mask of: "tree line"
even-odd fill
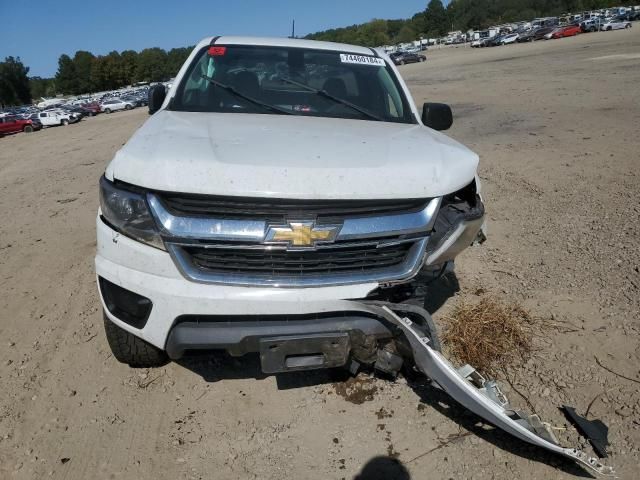
[[[579,12],[610,7],[620,5],[620,0],[451,0],[446,9],[441,0],[431,0],[424,11],[416,13],[412,18],[401,20],[387,20],[375,19],[367,23],[327,30],[307,35],[305,38],[317,40],[347,43],[371,47],[408,42],[422,38],[440,38],[448,32],[458,30],[464,32],[470,30],[483,29],[493,25],[521,21],[527,21],[537,17],[555,16],[570,12]]]
[[[121,52],[113,51],[105,55],[95,55],[87,51],[78,51],[71,57],[65,53],[58,58],[58,70],[53,78],[28,77],[29,68],[22,63],[20,58],[6,57],[4,62],[0,62],[0,105],[19,105],[44,97],[50,97],[60,94],[80,94],[111,90],[141,82],[149,82],[164,81],[175,76],[194,47],[185,47],[166,50],[159,48],[149,48],[141,51],[127,50]]]
[[[178,71],[194,47],[174,48],[168,51],[156,47],[145,49],[139,52],[132,50],[126,50],[121,52],[113,51],[105,55],[96,56],[87,51],[77,51],[73,57],[64,54],[59,57],[57,73],[53,80],[55,89],[58,93],[73,94],[79,94],[116,89],[139,82],[151,82],[164,81],[176,75]]]

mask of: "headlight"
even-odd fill
[[[144,194],[120,188],[102,176],[100,180],[100,204],[103,217],[113,228],[122,234],[141,242],[160,249],[165,249],[154,220],[148,208],[147,202]]]

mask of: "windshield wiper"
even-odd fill
[[[208,81],[215,86],[223,89],[229,92],[235,96],[265,109],[283,114],[290,115],[296,115],[291,111],[274,106],[251,97],[239,91],[234,87],[220,82],[210,77],[205,75],[201,75],[202,78]]]
[[[318,89],[286,77],[279,77],[284,82],[297,86],[313,93],[329,99],[335,102],[346,106],[358,112],[371,119],[378,121],[384,121],[384,119],[373,113],[344,99],[335,96],[322,89]]]

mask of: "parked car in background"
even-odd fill
[[[547,35],[549,35],[558,27],[541,27],[536,30],[534,34],[533,40],[535,41],[545,39]]]
[[[41,126],[34,125],[30,119],[24,119],[16,116],[10,115],[8,116],[4,116],[0,118],[0,136],[11,133],[22,132],[28,133],[32,132],[41,128]]]
[[[631,28],[632,25],[631,22],[620,18],[614,18],[605,22],[600,25],[600,31],[608,31],[622,29],[626,29]]]
[[[504,45],[508,44],[515,43],[519,37],[519,33],[509,33],[501,36],[498,45]]]
[[[533,29],[526,31],[527,32],[520,33],[516,41],[520,43],[532,42],[534,40],[534,36],[536,32],[538,29]]]
[[[71,105],[67,104],[69,105],[64,105],[60,107],[60,109],[70,113],[74,114],[80,118],[83,118],[87,116],[92,116],[92,112],[89,110],[79,106],[73,105]]]
[[[125,110],[130,110],[134,108],[134,104],[128,101],[119,98],[110,99],[106,100],[101,103],[101,111],[108,114],[114,111]]]
[[[566,37],[576,36],[577,34],[581,33],[581,28],[577,25],[567,25],[569,26],[560,27],[555,30],[550,34],[550,38],[556,39]]]
[[[599,19],[594,17],[595,18],[590,18],[582,21],[579,25],[582,33],[595,32],[599,30],[599,25],[600,27],[601,22]]]
[[[65,111],[61,109],[53,109],[51,110],[47,110],[39,113],[38,118],[44,127],[55,126],[61,125],[66,126],[72,123],[74,123],[80,120],[80,117],[73,113]]]
[[[93,102],[91,103],[85,103],[81,105],[81,107],[89,111],[89,116],[94,116],[101,112],[101,108],[99,103]]]
[[[144,105],[143,97],[136,95],[131,95],[133,96],[120,97],[123,101],[131,103],[134,107],[140,107]]]
[[[34,130],[40,130],[43,128],[43,124],[37,116],[37,114],[32,114],[31,118],[30,116],[25,119],[31,120],[32,124]]]
[[[389,55],[395,65],[402,65],[412,63],[422,62],[426,61],[426,56],[421,54],[405,52],[399,52]]]

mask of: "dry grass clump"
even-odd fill
[[[531,314],[518,304],[505,304],[490,298],[484,298],[476,303],[463,302],[455,308],[452,316],[448,318],[448,324],[442,339],[452,355],[462,362],[471,365],[481,372],[493,377],[511,367],[517,367],[530,358],[532,353],[533,321]]]

